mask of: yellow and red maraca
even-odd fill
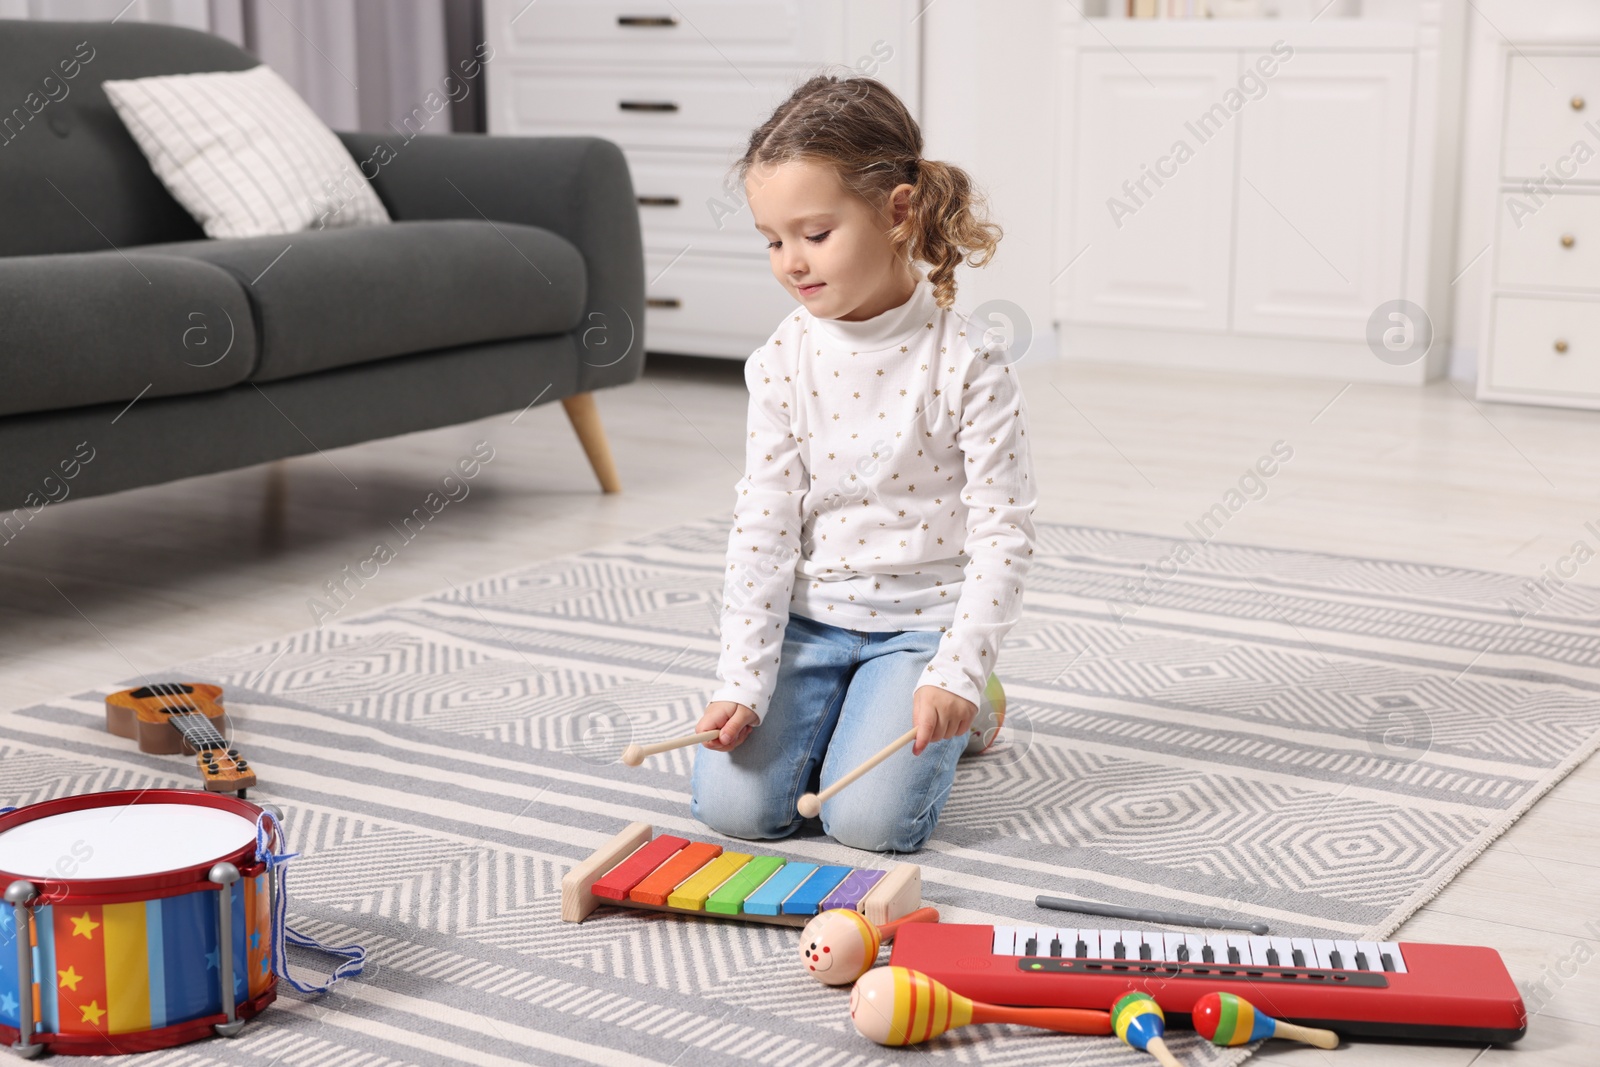
[[[1149,1052],[1165,1067],[1182,1067],[1164,1043],[1165,1016],[1158,1003],[1149,994],[1132,992],[1117,1000],[1110,1011],[1115,1035],[1131,1047]]]
[[[803,927],[800,943],[802,962],[808,972],[825,984],[838,986],[851,984],[875,964],[882,944],[891,939],[902,924],[918,922],[938,922],[940,913],[932,907],[922,907],[884,926],[876,926],[854,909],[840,908],[825,910],[814,917]]]
[[[860,1034],[880,1044],[894,1047],[915,1044],[967,1024],[995,1022],[1015,1023],[1064,1033],[1104,1035],[1111,1032],[1111,1016],[1104,1011],[1068,1008],[1014,1008],[976,1002],[962,996],[922,972],[892,965],[870,970],[857,981],[850,998],[851,1017]]]
[[[1237,1046],[1261,1039],[1277,1037],[1300,1041],[1324,1049],[1335,1049],[1339,1043],[1339,1036],[1330,1030],[1302,1026],[1277,1020],[1261,1012],[1245,999],[1228,992],[1213,992],[1201,997],[1191,1010],[1194,1029],[1213,1044],[1220,1046]]]

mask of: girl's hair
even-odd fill
[[[754,168],[801,160],[832,164],[847,188],[888,216],[888,194],[900,183],[912,184],[907,218],[887,233],[893,245],[907,248],[911,258],[930,265],[929,275],[939,307],[950,308],[955,296],[954,270],[963,260],[978,268],[990,262],[1003,231],[985,217],[985,203],[964,170],[946,162],[921,159],[923,139],[917,123],[892,91],[875,79],[818,74],[799,86],[751,136],[747,149],[736,165],[741,183]]]

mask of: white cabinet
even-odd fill
[[[1401,291],[1405,235],[1408,126],[1411,116],[1411,56],[1391,53],[1308,53],[1282,64],[1269,83],[1269,90],[1241,116],[1236,259],[1233,327],[1241,333],[1319,338],[1339,341],[1362,340],[1371,310]]]
[[[1600,166],[1591,161],[1600,149],[1600,42],[1553,45],[1530,41],[1505,41],[1500,49],[1497,82],[1502,120],[1494,227],[1493,270],[1488,273],[1483,302],[1485,346],[1476,391],[1480,398],[1600,409]]]
[[[1436,148],[1455,139],[1459,90],[1440,69],[1460,53],[1460,10],[1421,3],[1406,22],[1331,17],[1323,21],[1082,19],[1074,10],[1061,14],[1061,185],[1057,261],[1065,266],[1055,296],[1061,349],[1067,358],[1338,377],[1353,380],[1420,382],[1440,372],[1447,358],[1449,239],[1453,173]],[[1368,342],[1369,323],[1384,305],[1400,299],[1425,306],[1435,331],[1434,347],[1404,366],[1376,355]]]
[[[915,117],[919,112],[920,56],[917,0],[536,0],[485,0],[485,31],[494,53],[486,68],[489,129],[492,134],[601,136],[616,142],[628,157],[644,237],[647,285],[645,339],[648,350],[746,359],[796,303],[771,275],[764,241],[754,228],[732,169],[753,131],[792,90],[814,73],[866,74],[894,90]]]
[[[1073,160],[1075,185],[1072,257],[1083,253],[1066,277],[1073,318],[1088,323],[1222,330],[1228,326],[1228,263],[1231,238],[1236,129],[1228,123],[1203,142],[1184,125],[1216,101],[1237,77],[1234,57],[1228,53],[1158,54],[1141,57],[1136,68],[1114,52],[1085,53],[1077,71],[1077,98],[1087,104],[1080,112]]]

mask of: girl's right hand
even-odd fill
[[[716,740],[705,742],[704,747],[714,751],[726,752],[738,747],[747,737],[750,731],[758,725],[757,717],[751,709],[741,704],[729,701],[718,701],[710,704],[695,729],[696,733],[719,729],[722,735]]]

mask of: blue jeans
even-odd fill
[[[940,630],[866,633],[834,626],[791,613],[786,629],[775,690],[761,724],[731,753],[698,748],[692,778],[691,815],[722,834],[740,839],[773,839],[788,836],[803,824],[795,806],[802,793],[820,791],[913,727],[913,696],[943,636]],[[913,756],[910,744],[821,806],[822,829],[842,844],[865,850],[911,852],[921,848],[932,832],[948,796],[967,735],[929,744],[920,756]]]

